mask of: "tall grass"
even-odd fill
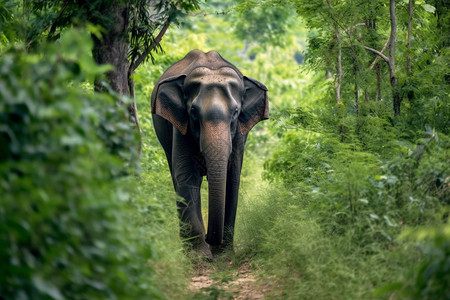
[[[397,282],[401,279],[411,262],[418,260],[418,252],[401,242],[392,249],[382,244],[372,244],[366,247],[356,245],[351,232],[339,236],[327,234],[317,217],[306,208],[308,199],[300,199],[282,187],[263,183],[256,187],[256,193],[243,194],[239,208],[237,238],[238,252],[251,258],[251,262],[260,268],[263,277],[272,276],[278,287],[272,291],[272,297],[287,299],[372,299],[374,290],[392,282]]]
[[[132,185],[135,189],[133,193],[134,197],[130,203],[134,208],[134,225],[137,230],[141,230],[152,250],[153,255],[148,262],[155,271],[154,277],[148,279],[163,292],[163,299],[190,299],[192,295],[187,287],[190,281],[189,271],[191,271],[192,265],[185,253],[179,235],[179,225],[176,204],[177,197],[174,191],[165,155],[155,135],[152,124],[149,103],[142,101],[140,105],[140,117],[143,133],[142,138],[141,171]]]
[[[405,212],[393,205],[391,213],[399,219],[409,223],[411,227],[389,224],[388,218],[379,223],[368,220],[365,214],[366,204],[364,200],[359,205],[355,221],[350,219],[350,205],[335,206],[341,197],[348,199],[350,194],[356,193],[354,201],[358,201],[361,192],[367,193],[370,205],[381,205],[372,209],[383,211],[382,197],[387,197],[388,190],[380,193],[380,186],[373,187],[368,179],[381,169],[370,171],[367,166],[363,168],[341,168],[339,180],[328,182],[326,193],[305,192],[305,185],[292,182],[286,184],[276,180],[269,182],[262,179],[263,168],[262,163],[264,157],[255,151],[246,152],[237,220],[236,247],[238,255],[245,257],[259,269],[262,277],[271,278],[272,289],[268,297],[287,299],[386,299],[386,292],[395,294],[402,299],[409,296],[400,290],[406,281],[411,287],[410,278],[414,278],[412,271],[423,258],[423,254],[415,243],[398,237],[403,230],[414,226],[416,218],[407,219],[418,214],[422,216],[420,222],[432,222],[435,209],[431,209],[427,214],[419,212],[420,208],[413,204],[403,206]],[[348,218],[340,218],[339,213],[348,213]],[[371,201],[378,195],[380,203]],[[320,182],[324,185],[326,179],[322,178]],[[250,138],[250,149],[253,142]]]

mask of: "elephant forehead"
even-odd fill
[[[203,84],[217,84],[224,83],[222,84],[231,83],[239,84],[237,85],[243,87],[243,82],[239,75],[237,74],[235,70],[229,67],[224,67],[217,69],[212,69],[205,67],[198,67],[191,72],[187,77],[185,81],[187,84],[194,82],[199,82]]]

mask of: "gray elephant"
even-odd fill
[[[262,120],[268,119],[269,110],[267,88],[261,83],[245,76],[234,66],[214,51],[206,53],[194,49],[182,59],[167,69],[157,82],[151,97],[153,123],[158,138],[166,154],[176,193],[184,199],[177,204],[181,225],[181,236],[192,243],[193,247],[209,260],[213,254],[218,254],[233,247],[233,239],[244,147],[248,133],[255,124]],[[201,213],[200,187],[205,174],[208,181],[208,230],[206,236]]]

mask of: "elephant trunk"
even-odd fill
[[[208,185],[209,198],[208,227],[206,239],[207,243],[213,246],[223,244],[225,206],[228,162],[231,151],[231,138],[229,125],[222,123],[215,124],[211,123],[203,124],[202,132],[200,138],[201,150],[206,162]]]

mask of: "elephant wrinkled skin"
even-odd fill
[[[227,249],[232,249],[238,194],[245,142],[248,133],[255,124],[262,120],[268,119],[269,110],[267,88],[261,83],[245,76],[234,66],[214,51],[206,53],[194,49],[182,59],[167,69],[155,85],[151,98],[153,123],[158,138],[166,154],[176,193],[184,199],[177,204],[181,225],[181,236],[190,242],[205,257],[212,258],[212,253],[219,253]],[[208,230],[206,236],[201,213],[200,188],[204,174],[208,181]]]

